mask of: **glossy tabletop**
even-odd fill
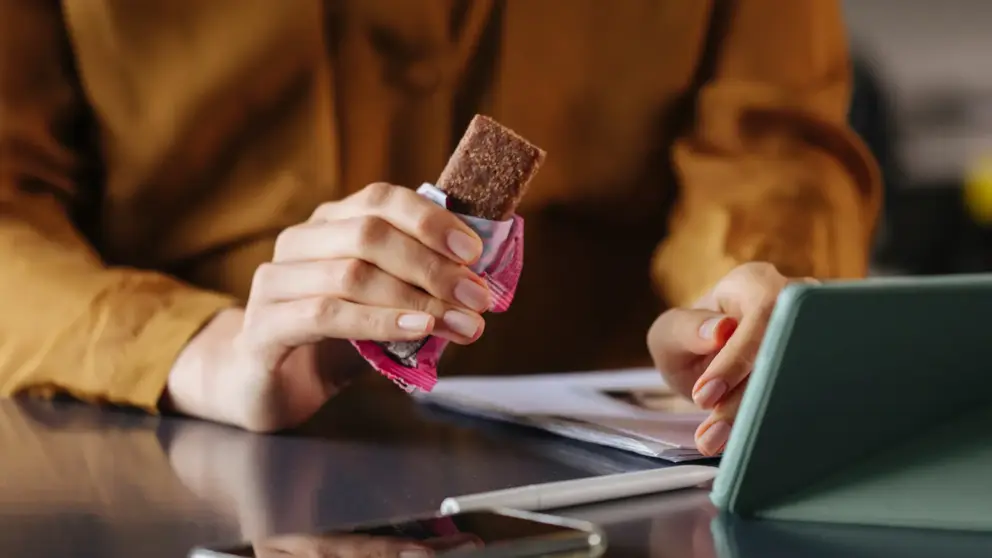
[[[72,402],[0,401],[0,557],[182,557],[197,543],[235,541],[286,532],[310,531],[325,526],[435,511],[445,496],[572,478],[655,467],[662,463],[624,453],[571,442],[528,430],[476,421],[416,405],[396,389],[373,385],[346,391],[305,427],[289,435],[256,435],[209,423],[96,408]],[[704,491],[695,489],[568,510],[559,513],[593,521],[605,527],[609,540],[608,556],[635,557],[918,556],[992,556],[992,538],[977,535],[857,529],[731,521],[717,516]]]

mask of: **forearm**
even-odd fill
[[[32,216],[32,212],[46,206],[45,198],[29,200],[22,197],[17,204],[7,204],[7,218],[0,222],[0,290],[4,311],[0,315],[0,334],[4,349],[0,354],[0,396],[24,393],[47,395],[65,392],[80,399],[135,406],[154,412],[173,360],[190,337],[218,311],[233,302],[225,295],[203,291],[162,274],[123,268],[107,268],[55,209]]]
[[[752,261],[774,263],[780,272],[789,277],[853,278],[866,276],[874,227],[876,206],[874,200],[864,198],[853,176],[827,154],[810,150],[806,155],[780,159],[768,157],[749,161],[703,157],[695,154],[682,160],[684,168],[694,173],[709,175],[725,188],[717,195],[687,195],[681,201],[671,221],[671,236],[660,246],[653,263],[654,276],[668,304],[689,305],[735,266]]]
[[[850,89],[850,69],[841,6],[836,0],[750,0],[733,2],[733,9],[720,14],[723,31],[709,38],[708,49],[714,53],[714,64],[700,78],[695,94],[693,122],[673,145],[672,159],[679,190],[678,204],[670,224],[671,234],[658,252],[652,269],[669,303],[688,304],[736,265],[749,261],[769,261],[787,276],[856,277],[864,276],[881,198],[881,183],[877,167],[867,148],[847,124]]]
[[[184,345],[216,312],[232,304],[230,297],[195,288],[167,275],[134,269],[108,267],[76,227],[72,216],[82,214],[100,194],[90,188],[101,170],[100,148],[87,139],[99,136],[97,125],[76,75],[60,1],[2,0],[0,27],[0,217],[0,397],[21,393],[48,395],[61,392],[83,399],[155,410],[173,361]]]
[[[47,395],[66,393],[82,400],[138,407],[150,412],[155,412],[173,361],[185,343],[220,309],[229,303],[224,296],[201,292],[145,277],[125,277],[93,278],[81,281],[86,285],[59,284],[38,274],[25,275],[22,281],[14,281],[10,273],[0,272],[0,283],[6,296],[4,317],[0,318],[0,333],[4,340],[4,350],[0,362],[0,395],[9,396],[20,393]],[[140,293],[122,286],[121,282],[142,285],[161,290],[157,293]]]

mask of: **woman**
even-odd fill
[[[633,0],[606,5],[598,1],[364,0],[273,2],[266,0],[180,0],[153,2],[1,0],[1,66],[0,285],[5,311],[0,319],[0,394],[72,395],[153,410],[163,407],[264,432],[304,421],[344,383],[355,354],[341,339],[411,339],[431,333],[471,347],[449,350],[443,372],[523,372],[627,366],[655,360],[675,387],[715,413],[700,429],[700,446],[709,453],[721,449],[775,295],[789,277],[857,277],[863,275],[880,195],[875,168],[845,122],[849,75],[840,9],[834,0],[675,1]],[[496,318],[479,314],[486,301],[464,264],[479,250],[478,239],[454,217],[420,200],[406,188],[434,179],[473,114],[489,113],[550,153],[520,212],[527,222],[527,267],[512,310]],[[664,308],[654,327],[646,348],[643,335]]]

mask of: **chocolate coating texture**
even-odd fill
[[[510,218],[515,212],[531,180],[545,159],[544,151],[489,117],[477,115],[472,120],[437,182],[436,186],[448,195],[449,208],[458,213],[490,220],[502,221]]]

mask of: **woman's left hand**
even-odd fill
[[[696,430],[696,444],[704,455],[716,455],[722,451],[727,441],[769,319],[780,292],[790,281],[770,263],[753,262],[737,266],[690,308],[675,308],[663,313],[655,322],[648,333],[648,343],[655,365],[662,373],[671,388],[690,398],[700,407],[713,412]]]

